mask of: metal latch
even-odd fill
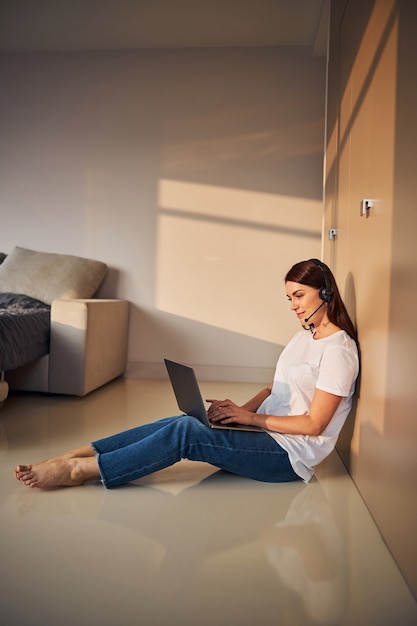
[[[369,216],[370,209],[374,206],[375,200],[370,198],[366,198],[361,200],[360,211],[360,216],[365,216],[367,219]]]
[[[335,240],[337,235],[337,229],[335,228],[330,228],[329,231],[328,236],[330,241]]]

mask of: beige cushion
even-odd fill
[[[97,290],[107,272],[107,267],[105,263],[98,261],[70,255],[39,252],[16,246],[0,266],[0,293],[9,293],[24,294],[50,304],[56,299],[69,298],[91,298]]]

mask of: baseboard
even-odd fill
[[[200,365],[192,365],[199,380],[204,381],[242,382],[253,383],[262,383],[269,384],[273,381],[274,368],[244,367]],[[166,369],[163,363],[150,363],[128,362],[124,377],[127,378],[150,379],[160,380],[167,378],[167,374]]]

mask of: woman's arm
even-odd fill
[[[229,400],[219,401],[209,400],[212,404],[209,410],[209,419],[214,422],[229,423],[238,423],[248,425],[256,425],[269,430],[285,434],[296,434],[318,436],[325,430],[341,401],[341,397],[316,388],[308,414],[302,415],[279,416],[258,414],[253,409],[256,398],[266,391],[261,392],[250,401],[241,407]]]
[[[256,412],[261,405],[264,400],[271,394],[272,388],[272,384],[267,387],[263,389],[259,392],[252,398],[245,403],[245,404],[241,406],[241,409],[252,412]]]
[[[243,405],[239,407],[230,400],[225,400],[221,401],[213,399],[207,399],[206,402],[212,403],[208,410],[208,416],[211,420],[213,416],[213,421],[219,421],[219,419],[215,419],[216,410],[218,414],[218,410],[221,405],[226,406],[226,403],[229,403],[237,408],[247,412],[255,413],[262,403],[271,393],[272,387],[272,383],[271,385],[263,389],[259,392],[252,398]]]

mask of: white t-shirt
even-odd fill
[[[349,413],[359,368],[358,350],[355,341],[344,331],[339,331],[325,338],[317,339],[309,332],[304,330],[297,333],[288,344],[280,355],[276,369],[271,393],[259,407],[256,413],[270,415],[308,415],[315,388],[343,397],[332,419],[321,435],[317,436],[283,434],[267,430],[268,434],[276,440],[287,452],[294,471],[307,483],[314,474],[314,467],[330,454],[334,448],[340,431]]]

